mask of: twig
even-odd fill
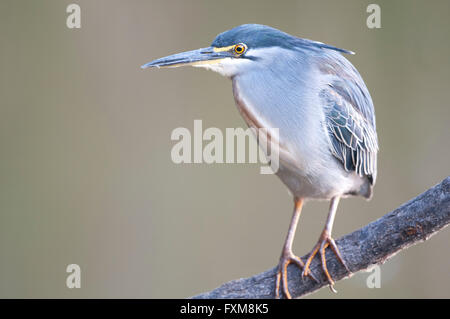
[[[450,177],[446,177],[442,182],[377,220],[350,234],[344,236],[336,241],[350,271],[346,271],[338,261],[333,253],[328,248],[326,255],[328,268],[335,281],[351,276],[356,272],[370,268],[373,264],[381,264],[403,249],[420,242],[426,240],[450,223]],[[251,277],[231,281],[211,291],[192,297],[195,298],[274,298],[274,291],[276,267]],[[308,278],[302,279],[299,269],[295,265],[289,266],[289,288],[293,297],[299,297],[313,292],[328,284],[323,274],[317,255],[311,265],[311,269],[319,281],[318,283]],[[307,255],[301,259],[306,260]]]

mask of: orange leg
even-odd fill
[[[303,269],[302,276],[306,276],[311,273],[310,269],[310,265],[315,255],[319,252],[321,258],[321,262],[322,268],[325,274],[330,285],[330,289],[334,292],[336,292],[333,286],[334,282],[329,272],[326,264],[325,249],[330,246],[340,262],[342,263],[346,270],[350,272],[343,259],[335,242],[331,237],[331,232],[337,208],[339,201],[339,197],[334,197],[331,201],[330,209],[326,225],[317,243],[314,247],[310,255],[307,260],[305,265]]]
[[[289,264],[293,263],[303,270],[304,265],[303,261],[292,253],[292,245],[295,234],[296,229],[301,212],[303,200],[299,199],[295,200],[295,204],[294,211],[289,228],[289,229],[280,260],[277,273],[276,278],[275,290],[276,298],[280,298],[280,287],[282,287],[283,292],[287,299],[291,299],[291,295],[289,291],[288,285],[287,270]],[[312,279],[317,280],[311,273],[307,273]]]

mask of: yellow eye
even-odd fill
[[[234,48],[234,52],[238,55],[239,55],[243,54],[246,50],[246,48],[245,44],[236,44]]]

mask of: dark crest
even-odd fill
[[[274,28],[268,26],[256,24],[244,24],[219,34],[212,43],[211,45],[215,47],[224,47],[233,45],[239,43],[245,43],[250,48],[280,47],[290,49],[300,48],[313,49],[329,49],[344,53],[352,54],[352,52],[322,43],[306,39],[295,37]]]

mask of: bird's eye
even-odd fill
[[[246,50],[246,45],[244,44],[236,44],[234,48],[234,52],[238,55],[239,55],[243,54]]]

